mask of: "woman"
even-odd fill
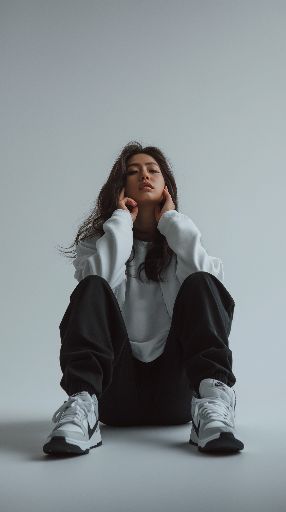
[[[102,444],[99,421],[109,425],[173,425],[191,422],[190,444],[196,445],[200,451],[239,451],[245,447],[236,437],[234,421],[236,397],[233,386],[237,380],[232,371],[232,354],[228,342],[235,303],[223,284],[223,265],[221,259],[209,255],[202,245],[200,231],[191,219],[178,211],[177,186],[169,163],[161,150],[153,146],[144,147],[135,141],[124,146],[99,194],[96,207],[80,228],[75,239],[74,277],[79,281],[70,297],[70,301],[59,327],[61,339],[60,363],[63,374],[60,384],[70,397],[52,416],[56,425],[47,439],[43,449],[45,453],[89,453],[89,449]]]

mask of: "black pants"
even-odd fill
[[[70,296],[70,301],[59,326],[61,338],[60,364],[63,374],[60,385],[69,395],[84,390],[97,394],[99,405],[99,421],[109,425],[160,425],[188,423],[191,419],[191,397],[203,378],[216,378],[231,386],[235,385],[236,379],[232,371],[232,352],[229,347],[228,337],[230,333],[235,303],[224,285],[213,275],[204,271],[199,271],[188,276],[181,285],[175,301],[172,320],[164,351],[157,359],[148,363],[141,362],[133,356],[124,320],[116,298],[108,282],[100,276],[89,275],[79,282]]]

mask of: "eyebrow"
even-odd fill
[[[159,165],[157,163],[153,162],[146,162],[146,165],[155,165],[159,167]],[[127,168],[133,166],[140,166],[140,163],[131,163],[133,164],[129,164],[127,167]]]

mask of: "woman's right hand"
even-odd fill
[[[118,201],[118,209],[122,209],[127,210],[130,212],[132,218],[133,224],[138,214],[138,207],[136,201],[131,198],[127,197],[125,197],[125,188],[124,186],[121,190]]]

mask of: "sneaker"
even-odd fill
[[[194,393],[191,405],[191,419],[192,423],[189,443],[198,446],[199,451],[212,451],[234,452],[244,449],[244,444],[235,437],[235,422],[234,424],[236,401],[236,395],[233,388],[216,379],[210,378],[206,378],[201,381],[199,387],[199,393]]]
[[[48,454],[85,454],[89,453],[89,449],[102,445],[98,416],[98,401],[95,394],[91,395],[86,391],[81,391],[70,396],[68,400],[61,405],[53,415],[52,420],[56,425],[51,432],[43,446],[43,451]]]

